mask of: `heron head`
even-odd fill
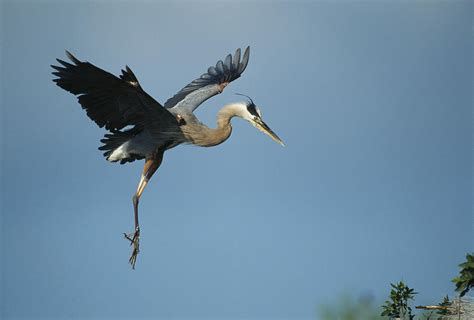
[[[283,142],[268,126],[262,119],[262,115],[260,109],[256,106],[251,98],[245,95],[239,94],[246,97],[250,100],[243,103],[243,111],[241,117],[251,123],[255,127],[259,130],[267,135],[273,140],[283,146],[286,146]]]

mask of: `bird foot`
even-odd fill
[[[139,248],[140,230],[138,226],[133,234],[132,233],[128,234],[124,233],[124,237],[128,240],[130,241],[130,245],[132,246],[133,244],[133,248],[132,253],[129,259],[129,263],[131,264],[133,270],[134,268],[135,270],[135,266],[137,258],[139,252]]]

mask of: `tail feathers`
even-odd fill
[[[105,145],[103,145],[97,149],[104,151],[104,155],[108,161],[113,162],[120,161],[120,164],[122,164],[136,160],[144,159],[144,156],[137,154],[125,152],[125,150],[121,152],[124,147],[124,144],[127,142],[137,134],[135,128],[130,130],[125,131],[121,131],[117,130],[111,131],[111,134],[104,134],[105,139],[99,140]]]

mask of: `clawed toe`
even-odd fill
[[[132,243],[130,244],[131,246],[134,242],[137,236],[136,237],[136,233],[132,233],[126,234],[128,233],[123,233],[125,239],[129,240]]]
[[[124,237],[128,240],[130,241],[130,245],[133,245],[133,248],[132,253],[129,259],[129,263],[131,264],[133,270],[134,268],[135,270],[135,266],[137,258],[139,251],[139,245],[140,231],[138,227],[135,232],[132,234],[128,234],[124,233]]]

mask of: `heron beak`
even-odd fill
[[[284,147],[285,145],[281,139],[269,128],[267,124],[260,119],[258,118],[256,118],[252,123],[254,126],[262,132],[269,136],[270,138]]]

